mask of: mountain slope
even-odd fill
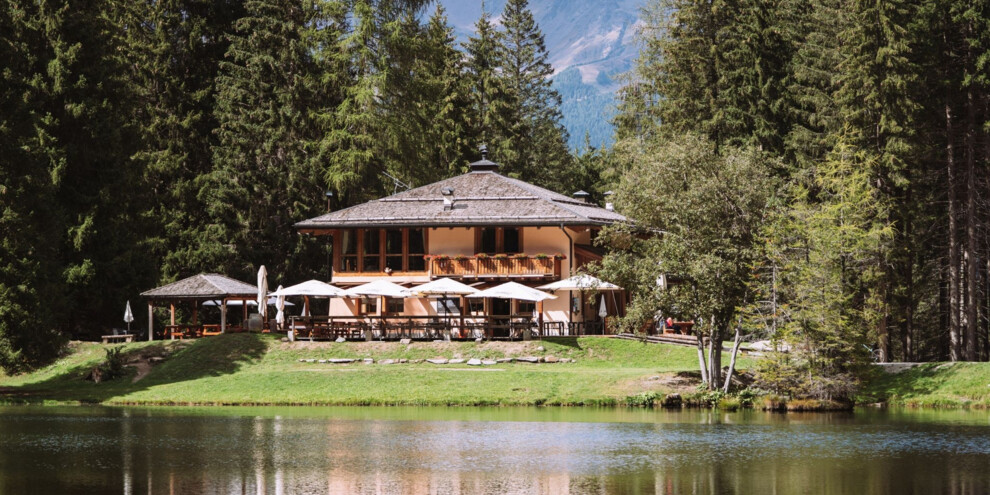
[[[583,145],[586,132],[593,146],[611,145],[613,130],[611,120],[615,111],[615,97],[619,84],[616,77],[630,69],[637,51],[634,41],[639,9],[644,0],[531,0],[530,8],[544,35],[551,62],[555,69],[554,84],[562,97],[563,123],[570,134],[569,145],[577,150]],[[464,42],[473,32],[473,26],[482,13],[481,1],[441,0],[459,39]],[[496,23],[506,0],[485,1],[485,9],[493,15]]]

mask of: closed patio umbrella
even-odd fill
[[[134,317],[128,300],[125,307],[124,320],[128,326],[128,333],[130,333],[130,324],[134,321]]]
[[[277,313],[275,319],[276,322],[280,328],[284,325],[285,319],[284,309],[285,307],[285,295],[278,295],[276,301],[276,305]],[[276,292],[281,291],[283,287],[280,285]]]
[[[258,306],[258,312],[265,321],[267,314],[267,294],[268,290],[267,271],[265,266],[261,265],[259,269],[257,278],[258,290],[257,302]]]

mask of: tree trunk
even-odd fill
[[[966,200],[966,245],[965,249],[966,275],[966,291],[965,312],[966,316],[965,337],[965,359],[969,361],[976,361],[978,292],[977,288],[977,268],[978,264],[976,248],[976,215],[975,204],[976,200],[975,167],[975,149],[976,131],[974,95],[971,88],[967,93],[966,167],[966,187],[967,191]]]
[[[945,104],[947,181],[948,195],[948,242],[949,254],[948,258],[949,284],[949,335],[950,339],[949,356],[951,361],[959,361],[962,357],[960,322],[960,262],[957,218],[958,214],[957,183],[957,174],[954,157],[954,137],[951,105],[947,96]]]
[[[703,338],[702,334],[699,330],[697,333],[696,331],[697,341],[697,349],[702,382],[706,386],[709,382],[707,364],[705,360]]]
[[[724,393],[728,394],[734,370],[737,355],[741,342],[740,326],[737,324],[735,331],[734,343],[731,355],[731,357],[723,388]]]

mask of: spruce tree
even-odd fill
[[[205,204],[211,222],[200,230],[202,265],[235,276],[248,277],[262,264],[267,265],[269,272],[281,276],[306,275],[317,269],[304,259],[305,241],[299,236],[287,235],[295,222],[312,215],[321,198],[318,173],[303,149],[313,134],[308,113],[312,67],[304,30],[312,21],[312,10],[297,0],[253,0],[245,3],[245,16],[236,21],[234,34],[217,78],[217,143],[213,149],[214,171],[200,179],[199,200]]]

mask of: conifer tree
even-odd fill
[[[310,23],[313,11],[297,0],[253,0],[245,3],[245,16],[237,20],[228,50],[217,80],[217,143],[213,150],[214,170],[200,181],[199,198],[206,206],[211,222],[201,230],[203,265],[236,276],[248,276],[256,271],[258,265],[265,264],[270,272],[285,275],[306,274],[309,269],[301,259],[304,241],[298,236],[289,236],[293,223],[311,215],[318,204],[321,189],[313,162],[307,158],[304,148],[312,134],[307,106],[310,102],[309,82],[313,72],[304,30]]]

